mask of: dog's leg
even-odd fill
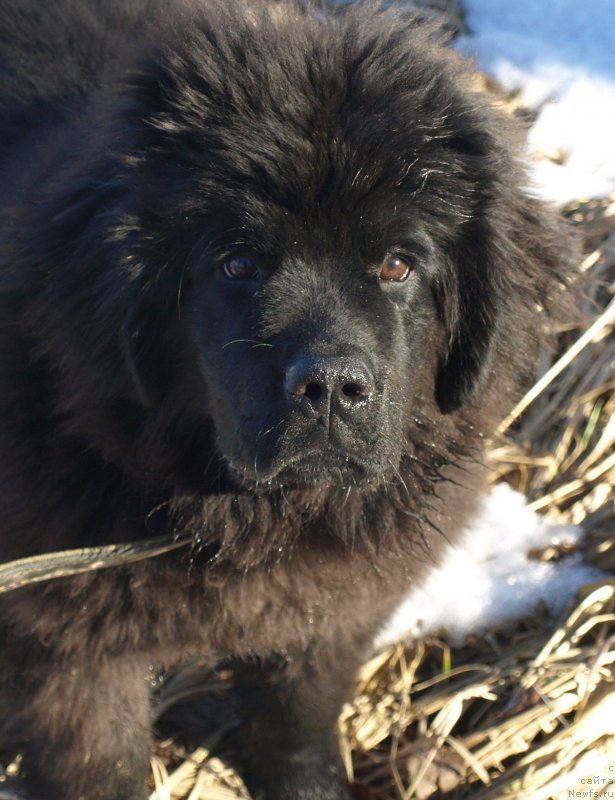
[[[22,775],[15,787],[19,794],[38,800],[144,800],[151,739],[148,687],[144,676],[145,664],[111,660],[73,665],[52,656],[45,648],[33,642],[30,656],[23,657],[19,663],[1,664],[0,706],[1,710],[0,737],[4,749],[18,750],[23,754]]]
[[[246,688],[247,710],[250,716],[249,741],[251,768],[248,783],[253,792],[262,791],[266,800],[348,800],[351,796],[339,750],[337,731],[337,720],[344,702],[352,696],[355,673],[361,661],[362,648],[355,642],[315,643],[307,652],[290,654],[275,664],[260,667],[242,677]]]

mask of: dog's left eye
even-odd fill
[[[254,259],[248,256],[237,256],[226,261],[222,266],[222,271],[225,276],[232,280],[240,280],[253,279],[258,276],[258,267]]]
[[[401,282],[405,280],[411,272],[412,268],[405,260],[397,256],[387,256],[381,264],[380,271],[378,276],[380,281],[388,281]]]

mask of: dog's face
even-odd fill
[[[159,444],[181,432],[183,446],[215,452],[236,483],[267,487],[331,482],[351,486],[397,473],[402,455],[412,455],[412,429],[425,411],[437,427],[437,415],[453,413],[478,396],[505,328],[508,296],[519,298],[515,269],[522,273],[521,250],[547,252],[529,206],[517,188],[520,181],[503,120],[460,79],[456,58],[434,43],[431,33],[406,18],[369,10],[331,21],[307,15],[296,21],[251,12],[224,20],[225,8],[218,5],[184,44],[155,55],[113,105],[121,109],[101,158],[97,149],[83,174],[98,181],[95,197],[73,176],[67,210],[57,215],[57,238],[69,246],[75,231],[97,277],[86,286],[76,263],[74,281],[83,296],[84,330],[111,331],[118,337],[113,346],[95,339],[74,345],[102,350],[96,361],[104,366],[124,360],[108,395],[128,394],[152,416],[160,409],[167,433],[154,435]],[[84,391],[85,403],[93,405],[106,377]],[[520,229],[530,244],[514,242]],[[86,317],[105,316],[99,326]]]
[[[192,64],[168,62],[161,72],[140,81],[139,94],[148,98],[145,114],[149,140],[140,170],[141,229],[154,222],[149,237],[180,264],[181,279],[168,314],[178,317],[173,342],[181,350],[181,369],[173,372],[193,413],[210,419],[217,452],[236,481],[250,485],[301,485],[334,480],[350,486],[396,472],[414,419],[434,397],[445,412],[463,404],[479,381],[490,347],[491,287],[483,273],[480,217],[488,135],[471,116],[462,94],[450,109],[452,85],[434,90],[424,78],[413,89],[399,59],[407,43],[378,41],[378,33],[367,43],[335,42],[336,33],[315,19],[305,24],[314,41],[289,56],[283,34],[263,28],[249,33],[256,42],[241,58],[220,50],[212,63],[207,37],[191,54]],[[429,71],[428,39],[419,32],[416,70]],[[463,251],[472,247],[470,273],[460,289]],[[134,373],[147,397],[148,385],[133,358]],[[460,291],[475,291],[470,303],[459,298]],[[161,185],[165,186],[164,208],[160,210]]]
[[[458,408],[475,390],[488,359],[493,309],[486,251],[491,243],[482,229],[480,206],[493,187],[486,186],[492,142],[479,114],[455,85],[432,86],[429,36],[405,21],[402,33],[416,39],[416,51],[407,52],[408,42],[384,29],[360,42],[352,29],[324,25],[317,18],[301,21],[307,41],[294,42],[292,30],[272,30],[266,21],[250,32],[242,55],[217,48],[207,37],[179,65],[171,59],[160,73],[142,80],[138,89],[150,134],[141,169],[140,201],[157,226],[148,236],[181,256],[181,282],[169,313],[179,317],[177,336],[183,351],[180,381],[194,411],[212,420],[216,449],[235,478],[247,484],[298,484],[335,480],[351,486],[397,471],[415,417],[435,399],[444,412]],[[166,210],[155,208],[164,184]]]
[[[182,332],[189,344],[193,391],[203,411],[213,420],[218,450],[239,480],[295,484],[334,480],[354,484],[397,469],[414,396],[432,386],[436,367],[433,330],[437,320],[429,279],[432,255],[428,238],[405,223],[408,214],[398,208],[402,199],[386,191],[370,191],[359,197],[335,192],[321,200],[319,207],[291,209],[274,202],[258,204],[248,188],[233,220],[219,217],[215,231],[208,236],[202,252],[197,254],[182,292]]]
[[[439,220],[452,194],[446,175],[437,177],[439,161],[458,159],[436,128],[441,98],[430,109],[394,85],[387,90],[359,64],[350,78],[344,56],[325,37],[321,52],[300,54],[283,77],[266,74],[274,55],[258,52],[249,68],[253,87],[243,73],[233,76],[230,86],[239,96],[216,97],[211,85],[201,88],[203,125],[186,118],[186,85],[172,73],[173,117],[165,121],[159,94],[147,100],[154,141],[141,172],[140,201],[157,225],[144,238],[157,238],[169,259],[180,261],[181,281],[169,312],[177,321],[173,347],[179,347],[181,368],[174,374],[194,415],[211,419],[216,449],[234,479],[246,485],[295,485],[334,481],[351,486],[396,473],[414,416],[435,397],[437,376],[447,349],[447,334],[437,290],[446,280],[448,249],[461,227],[453,215],[445,228]],[[150,188],[165,173],[165,211],[159,211],[160,190]],[[212,80],[197,57],[190,79]],[[149,389],[135,360],[135,376],[148,395]],[[180,226],[185,240],[170,246]],[[328,47],[339,64],[326,64]],[[304,93],[290,106],[285,97]],[[180,220],[167,209],[181,208]],[[455,192],[468,194],[462,182]]]

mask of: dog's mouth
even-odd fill
[[[324,485],[342,487],[354,487],[372,483],[381,471],[374,462],[365,460],[333,449],[308,451],[274,463],[265,468],[260,469],[257,463],[250,466],[228,461],[228,473],[234,483],[244,489],[257,490],[261,488],[268,490],[279,488],[306,488]]]

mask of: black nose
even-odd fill
[[[322,413],[328,407],[337,405],[347,410],[351,411],[363,405],[372,397],[375,388],[373,377],[365,363],[360,358],[331,356],[317,357],[301,354],[293,359],[287,369],[284,383],[286,392],[301,402],[305,411]]]

